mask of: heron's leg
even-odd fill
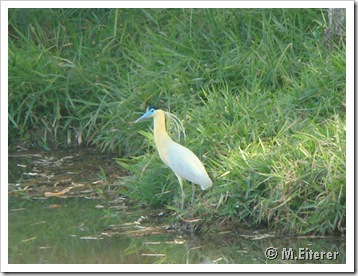
[[[191,201],[191,205],[193,205],[195,190],[195,185],[196,184],[192,183],[192,194]]]
[[[181,209],[183,209],[184,205],[184,201],[185,195],[183,187],[183,179],[181,177],[177,176],[181,189],[182,195],[181,205]]]

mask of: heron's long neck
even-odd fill
[[[165,113],[161,110],[155,112],[157,112],[154,117],[154,138],[159,155],[162,160],[165,164],[169,166],[169,163],[167,159],[168,157],[169,151],[173,142],[172,140],[167,133],[165,125]]]
[[[162,148],[159,146],[164,146],[164,143],[171,141],[173,141],[172,140],[167,133],[165,125],[165,114],[164,112],[160,110],[155,116],[154,119],[154,139],[158,149]]]

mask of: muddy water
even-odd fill
[[[8,218],[9,264],[51,264],[55,263],[72,264],[95,264],[198,263],[235,264],[270,263],[331,263],[340,264],[346,262],[344,237],[281,237],[265,230],[236,229],[232,231],[199,235],[181,231],[170,223],[170,215],[168,210],[133,210],[126,204],[126,199],[119,196],[116,183],[125,172],[121,172],[112,157],[88,150],[81,150],[52,153],[31,153],[23,148],[9,153],[9,211]],[[107,173],[105,178],[101,169]]]

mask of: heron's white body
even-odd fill
[[[183,180],[184,179],[200,186],[202,190],[206,190],[212,186],[212,182],[199,158],[190,150],[172,140],[167,133],[165,126],[165,112],[159,109],[160,110],[155,110],[151,116],[154,120],[154,140],[161,159],[167,166],[169,166],[178,178],[182,193],[182,208],[183,206],[184,199]],[[192,200],[193,202],[194,190],[194,185],[193,188]],[[137,120],[138,122],[141,118]]]
[[[177,143],[173,142],[173,143],[167,157],[168,165],[173,171],[177,176],[196,184],[200,185],[202,190],[206,190],[212,186],[212,182],[207,173],[203,165],[198,158],[193,152],[188,149]]]

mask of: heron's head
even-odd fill
[[[146,111],[146,113],[145,113],[139,118],[134,122],[136,123],[148,118],[152,118],[153,117],[155,112],[157,111],[155,110],[160,110],[160,109],[154,106],[149,106]]]

